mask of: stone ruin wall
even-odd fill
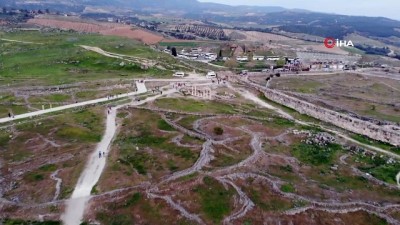
[[[258,90],[264,93],[267,98],[273,101],[291,108],[301,113],[335,125],[337,126],[355,133],[364,135],[372,139],[382,141],[396,146],[400,146],[400,132],[382,127],[367,121],[365,121],[340,113],[315,105],[282,93],[278,91],[273,90],[259,87],[257,87]]]

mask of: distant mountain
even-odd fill
[[[267,7],[245,6],[230,6],[222,4],[197,2],[197,0],[59,0],[61,1],[53,0],[38,0],[34,1],[26,0],[0,0],[0,6],[33,8],[42,7],[48,7],[54,10],[62,10],[66,8],[76,8],[83,9],[83,6],[109,6],[125,8],[128,7],[135,11],[158,12],[175,12],[179,11],[183,13],[190,13],[195,12],[199,13],[206,12],[222,12],[238,14],[241,13],[261,13],[280,12],[287,9],[280,7]]]
[[[260,29],[260,27],[276,27],[274,28],[266,28],[260,31],[270,32],[275,31],[284,31],[292,33],[301,33],[324,37],[331,36],[337,38],[342,38],[353,33],[366,37],[378,38],[384,38],[396,41],[400,36],[400,21],[393,20],[381,17],[373,17],[351,16],[331,14],[312,12],[300,9],[289,10],[281,7],[236,6],[232,6],[221,4],[200,2],[196,0],[34,0],[0,0],[0,6],[31,9],[46,9],[64,11],[71,11],[79,13],[83,12],[87,6],[101,7],[105,8],[109,7],[125,9],[130,9],[135,12],[172,14],[176,16],[212,22],[217,22],[245,29]],[[400,47],[400,43],[394,44]]]
[[[312,12],[306,12],[292,10],[290,11],[284,11],[267,13],[263,15],[253,15],[255,16],[243,15],[239,16],[235,15],[222,15],[210,13],[189,13],[184,16],[197,20],[205,20],[225,24],[244,30],[254,30],[264,32],[281,33],[282,31],[288,33],[299,33],[322,37],[332,37],[342,39],[351,34],[355,34],[381,41],[387,44],[394,45],[400,48],[400,21],[390,19],[382,17],[373,17],[351,16]]]

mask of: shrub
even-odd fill
[[[224,132],[223,128],[219,127],[215,127],[214,129],[214,133],[217,135],[222,135]]]

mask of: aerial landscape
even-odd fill
[[[280,4],[273,0],[263,6],[240,0],[225,1],[171,0],[0,0],[0,225],[156,225],[160,224],[195,225],[231,224],[238,225],[373,225],[400,224],[400,16],[393,12],[400,3],[390,0],[375,7],[369,3],[349,11],[328,11],[290,0]],[[320,0],[309,0],[316,5]]]

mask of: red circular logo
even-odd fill
[[[334,38],[330,37],[326,38],[324,41],[324,45],[328,48],[334,48],[336,46],[336,42]]]

